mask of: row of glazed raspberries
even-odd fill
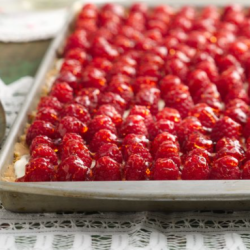
[[[41,98],[35,118],[27,132],[26,141],[30,148],[30,160],[26,167],[26,175],[17,181],[79,181],[92,180],[96,181],[133,180],[167,180],[246,179],[250,178],[250,146],[249,91],[248,84],[250,77],[250,11],[237,5],[231,5],[221,9],[211,6],[200,9],[188,6],[177,9],[164,5],[151,8],[142,3],[135,3],[128,9],[116,4],[106,4],[100,8],[92,4],[86,4],[81,10],[75,22],[75,28],[66,41],[62,66],[48,96]]]

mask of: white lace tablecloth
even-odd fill
[[[32,250],[68,249],[73,250],[138,250],[142,249],[151,250],[232,250],[243,250],[250,249],[250,212],[199,212],[177,213],[144,212],[130,213],[76,213],[58,214],[54,213],[34,214],[18,214],[9,212],[0,206],[0,250]],[[17,113],[32,82],[32,77],[26,77],[6,87],[0,80],[0,96],[6,110],[7,116],[8,128],[12,124]]]

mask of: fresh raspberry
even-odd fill
[[[117,134],[116,128],[114,123],[112,121],[110,117],[103,115],[99,115],[95,117],[94,117],[91,122],[90,122],[88,131],[86,137],[89,141],[93,138],[94,134],[100,130],[105,129],[106,129],[113,133],[113,134]]]
[[[217,67],[215,63],[216,62],[210,61],[203,61],[201,62],[196,65],[196,69],[202,70],[202,71],[206,72],[206,73],[208,77],[211,82],[216,83],[219,77],[219,75]]]
[[[51,124],[55,125],[59,122],[58,113],[57,111],[52,108],[46,107],[42,108],[40,108],[37,113],[35,119],[36,120],[41,120],[46,122],[50,122]]]
[[[232,108],[238,108],[240,109],[245,113],[249,115],[250,110],[249,107],[243,100],[239,99],[235,99],[230,101],[226,104],[226,110]]]
[[[169,108],[167,107],[163,109],[164,110],[159,111],[157,115],[156,116],[156,120],[166,119],[171,121],[175,123],[175,125],[181,122],[181,117],[179,112],[175,109]]]
[[[155,79],[159,80],[162,76],[161,72],[158,65],[149,63],[143,63],[143,64],[139,66],[137,73],[138,76],[149,77],[155,78]]]
[[[115,107],[115,108],[121,115],[125,111],[127,104],[125,100],[118,94],[116,94],[111,92],[107,92],[102,94],[99,101],[99,105],[109,104]]]
[[[194,117],[188,117],[185,119],[178,125],[177,130],[178,139],[180,144],[183,144],[186,139],[188,138],[189,134],[193,133],[194,132],[199,132],[204,134],[204,129],[202,126],[202,125],[198,119]]]
[[[164,98],[165,95],[171,90],[175,88],[175,86],[181,84],[181,82],[180,78],[174,75],[167,75],[163,78],[162,78],[159,84],[160,84],[161,96]]]
[[[250,162],[248,159],[247,163],[246,161],[242,168],[242,179],[250,179]]]
[[[67,143],[68,141],[73,140],[79,142],[84,143],[83,139],[82,138],[79,134],[73,133],[67,133],[63,136],[62,143],[63,145]]]
[[[137,62],[132,56],[125,54],[123,55],[121,55],[118,59],[117,61],[126,65],[132,66],[135,67],[137,66]]]
[[[26,166],[25,174],[24,179],[27,182],[42,182],[49,181],[53,180],[55,172],[54,173],[54,168],[50,161],[44,158],[34,158],[36,159],[31,159],[29,162]]]
[[[80,62],[76,60],[70,59],[65,59],[61,67],[60,72],[69,72],[71,73],[78,78],[79,77],[81,76],[82,66]]]
[[[243,86],[239,87],[236,87],[232,89],[230,89],[225,97],[224,102],[225,100],[225,104],[226,103],[234,99],[240,99],[247,103],[249,103],[249,98],[247,93]]]
[[[108,156],[112,159],[119,163],[122,163],[123,159],[121,151],[116,144],[112,143],[105,143],[100,147],[96,153],[95,158],[96,160],[104,156]]]
[[[85,30],[77,30],[68,37],[67,42],[65,48],[66,53],[68,50],[75,48],[85,49],[89,47],[89,43],[87,39],[87,34]]]
[[[224,54],[226,55],[221,56],[218,61],[217,64],[221,72],[223,72],[232,67],[239,67],[240,65],[240,63],[238,61],[233,55],[229,54]]]
[[[147,177],[148,164],[142,156],[138,154],[132,154],[129,158],[125,165],[124,170],[124,176],[126,180],[137,180],[135,181],[141,180],[145,180]]]
[[[173,142],[174,143],[178,146],[179,146],[178,143],[177,137],[167,132],[163,132],[163,133],[158,134],[154,139],[151,145],[151,149],[152,155],[155,155],[159,148],[161,144],[167,141]]]
[[[235,158],[231,156],[225,156],[223,157],[218,159],[214,161],[212,166],[210,175],[210,179],[223,180],[229,180],[240,179],[240,175],[241,175],[238,165],[238,160]]]
[[[73,90],[66,82],[62,82],[60,83],[56,83],[58,84],[54,85],[50,93],[50,95],[56,97],[60,102],[65,103],[70,102],[73,98]]]
[[[216,146],[216,152],[218,152],[224,148],[228,146],[231,146],[241,148],[242,151],[243,149],[243,148],[239,141],[236,139],[234,138],[225,137],[221,138],[221,139],[217,141]]]
[[[151,52],[148,52],[144,54],[141,59],[141,63],[146,64],[154,64],[158,66],[159,67],[163,66],[164,64],[164,60],[159,56]]]
[[[78,14],[78,19],[97,19],[98,17],[98,13],[99,11],[96,5],[92,4],[88,3],[90,4],[85,4],[80,11],[79,16]]]
[[[210,171],[209,167],[205,158],[201,156],[195,155],[192,156],[187,158],[184,165],[181,176],[183,180],[204,180],[208,179]]]
[[[93,169],[93,179],[96,181],[116,181],[121,180],[121,165],[109,157],[108,156],[104,156],[97,160],[96,163],[95,167]]]
[[[121,126],[122,122],[122,117],[112,105],[108,104],[105,104],[100,106],[95,114],[95,116],[103,115],[109,117],[118,129]]]
[[[169,53],[167,57],[167,62],[168,60],[177,59],[186,64],[190,63],[190,59],[186,54],[181,51],[177,49],[176,48],[173,52],[171,51],[173,53]]]
[[[119,62],[114,63],[112,68],[110,72],[109,72],[111,76],[120,75],[120,74],[125,75],[131,78],[135,76],[136,74],[136,70],[134,66],[131,66],[126,64],[122,62],[121,62],[117,61]]]
[[[234,68],[229,68],[221,74],[216,84],[217,84],[218,91],[219,91],[223,99],[225,98],[228,93],[229,89],[237,88],[241,88],[243,85],[241,77],[238,71]]]
[[[148,107],[153,115],[157,114],[158,110],[158,104],[160,97],[160,93],[159,89],[155,88],[144,88],[146,89],[142,89],[136,94],[135,99],[135,104],[144,106]]]
[[[123,123],[121,127],[120,132],[121,136],[124,137],[127,135],[133,133],[131,134],[143,135],[148,136],[148,133],[147,128],[145,124],[144,119],[142,116],[138,115],[131,115],[127,117],[127,118]]]
[[[146,3],[136,2],[137,3],[133,3],[130,8],[130,11],[133,12],[139,12],[145,15],[146,16],[148,9],[148,7]]]
[[[152,39],[148,37],[147,37],[143,39],[138,41],[136,44],[135,48],[136,50],[140,50],[144,52],[151,50],[152,50],[153,47],[157,45],[156,41],[155,41]]]
[[[92,102],[88,96],[77,96],[77,98],[76,96],[72,102],[74,104],[78,104],[82,106],[90,113],[92,113],[95,109],[97,105],[97,103]]]
[[[75,155],[79,157],[84,163],[85,166],[90,167],[92,162],[92,160],[90,156],[90,153],[88,149],[84,144],[83,142],[72,140],[67,141],[64,145],[63,144],[61,155],[61,160],[63,160],[73,155]]]
[[[88,175],[90,170],[89,169],[86,165],[79,157],[75,155],[71,155],[63,160],[62,161],[59,165],[56,172],[56,180],[59,181],[83,181],[87,180]]]
[[[69,71],[61,71],[56,79],[55,78],[54,85],[56,85],[58,83],[65,82],[76,92],[78,90],[79,86],[78,79],[74,74]]]
[[[96,104],[98,103],[100,96],[101,93],[99,89],[98,88],[94,88],[91,87],[87,88],[82,88],[77,94],[77,96],[88,96],[91,101],[92,102]]]
[[[202,125],[207,128],[212,129],[218,120],[218,118],[212,108],[207,105],[208,104],[202,103],[198,103],[200,104],[196,104],[189,112],[189,116],[193,116],[198,118]]]
[[[104,75],[104,72],[97,68],[95,67],[89,66],[85,68],[82,74],[81,83],[81,85],[85,88],[96,88],[102,91],[106,89],[107,85],[106,79]]]
[[[237,60],[241,61],[242,58],[247,51],[248,53],[249,48],[248,48],[247,44],[246,44],[241,41],[237,41],[233,43],[232,43],[229,48],[229,54],[233,55]]]
[[[188,79],[188,84],[190,92],[193,95],[195,95],[197,91],[201,88],[204,88],[209,84],[210,80],[208,77],[206,72],[202,70],[198,69],[196,69],[189,74]]]
[[[224,137],[235,138],[239,138],[241,134],[241,125],[236,122],[229,117],[225,116],[218,121],[217,122],[213,128],[211,133],[211,137],[213,141],[217,141],[222,138]]]
[[[185,80],[188,72],[188,68],[186,64],[184,62],[177,58],[172,58],[174,59],[171,59],[166,62],[165,73],[166,75],[171,74],[171,75],[175,75],[181,79],[183,81]]]
[[[74,133],[78,134],[82,136],[87,132],[88,128],[86,125],[87,124],[82,123],[81,121],[74,117],[68,116],[66,116],[62,118],[58,126],[58,131],[62,138],[66,133]]]
[[[56,154],[53,149],[49,146],[45,144],[38,144],[32,151],[31,156],[33,159],[38,158],[45,158],[49,160],[53,165],[57,165],[57,163],[58,159]]]
[[[152,140],[159,134],[164,133],[162,132],[167,132],[171,134],[176,134],[175,125],[175,123],[169,120],[165,119],[161,119],[150,125],[148,131],[150,140]]]
[[[79,104],[69,104],[65,106],[61,112],[60,115],[62,117],[68,116],[75,117],[82,122],[86,124],[88,124],[91,120],[90,114],[88,112],[86,108]]]
[[[108,60],[106,58],[96,57],[95,58],[94,57],[90,63],[90,65],[101,70],[106,73],[107,73],[111,70],[112,66],[112,63]]]
[[[245,152],[243,148],[238,146],[232,145],[227,145],[218,151],[214,158],[214,159],[218,159],[223,157],[224,156],[231,156],[235,158],[240,162],[244,160],[245,158]]]
[[[134,155],[132,154],[137,154],[141,156],[144,160],[150,164],[152,163],[152,157],[148,148],[144,147],[142,144],[138,143],[132,143],[134,144],[127,145],[127,146],[122,149],[124,149],[123,151],[124,155],[123,155],[126,162],[128,160],[129,156]]]
[[[116,83],[117,82],[128,85],[129,86],[130,86],[131,80],[131,78],[125,75],[116,75],[111,77],[109,85],[112,85]]]
[[[208,96],[217,100],[221,102],[220,94],[217,89],[216,85],[212,83],[208,83],[206,86],[202,87],[196,91],[195,95],[193,95],[193,99],[195,103],[202,103],[201,100],[205,99]],[[202,102],[204,103],[206,102]],[[211,106],[210,104],[209,106]]]
[[[248,114],[241,110],[243,109],[239,108],[231,107],[233,108],[229,108],[225,110],[224,115],[229,117],[235,121],[236,122],[242,125],[243,127],[246,124],[248,116]]]
[[[113,3],[108,3],[104,5],[101,10],[103,12],[101,13],[108,12],[109,12],[110,16],[112,14],[114,14],[120,18],[124,18],[125,17],[125,13],[126,13],[125,7],[124,7],[121,5]]]
[[[212,154],[206,150],[200,148],[197,148],[193,149],[194,150],[188,152],[187,154],[183,154],[181,157],[183,164],[185,163],[186,159],[194,156],[200,156],[205,158],[208,164],[210,164],[212,159]]]
[[[217,98],[212,95],[202,95],[202,96],[199,101],[200,103],[204,103],[210,106],[213,110],[216,115],[219,115],[223,109],[223,105],[219,98]]]
[[[56,135],[55,128],[51,123],[43,121],[37,120],[35,121],[34,121],[28,129],[27,131],[26,138],[26,142],[29,146],[31,144],[32,140],[36,137],[40,135],[42,136],[46,136],[52,139],[54,139]]]
[[[99,38],[94,39],[91,50],[93,57],[102,57],[106,58],[111,61],[115,59],[119,54],[117,50],[103,37],[99,37]]]
[[[53,141],[49,137],[41,135],[36,136],[34,139],[33,139],[31,144],[30,147],[30,153],[31,155],[36,146],[41,145],[46,145],[52,148],[53,148],[54,144],[53,146]]]
[[[88,59],[87,60],[87,55],[85,51],[79,48],[75,48],[70,50],[66,53],[65,58],[67,59],[71,59],[79,61],[82,64],[80,65],[84,65],[86,64]]]
[[[153,123],[153,118],[149,109],[145,106],[136,105],[131,109],[129,114],[132,115],[139,115],[144,118],[144,122],[147,128]]]
[[[214,146],[213,141],[209,139],[210,138],[198,132],[194,132],[190,134],[189,134],[186,140],[183,144],[183,146],[182,148],[184,153],[191,151],[197,148],[200,148],[208,151],[209,152],[213,152],[213,148]]]
[[[193,65],[196,65],[200,63],[201,62],[205,61],[209,61],[214,62],[214,60],[212,56],[207,52],[198,50],[199,51],[196,51],[193,57],[191,62],[192,62]]]
[[[180,174],[179,170],[177,166],[174,162],[173,160],[164,158],[159,158],[161,159],[157,159],[152,169],[152,173],[151,175],[153,180],[176,180],[180,179]]]
[[[181,164],[181,160],[179,154],[179,150],[178,146],[174,143],[170,141],[164,141],[159,147],[155,155],[155,158],[156,160],[160,158],[167,158],[173,160],[174,164],[175,163],[179,168]]]
[[[194,102],[201,102],[200,99],[201,101],[204,97],[205,96],[210,96],[219,100],[220,100],[220,95],[215,84],[211,83],[208,83],[207,85],[197,90],[194,96],[193,97]]]
[[[38,105],[38,110],[42,108],[49,107],[47,108],[51,108],[57,111],[60,111],[62,109],[62,105],[58,100],[56,97],[52,96],[45,96],[47,97],[42,97]]]
[[[142,145],[147,148],[149,147],[149,140],[145,137],[147,136],[135,134],[132,133],[127,135],[126,136],[123,141],[123,147],[125,147],[125,148],[132,144],[137,143]]]
[[[145,76],[140,76],[136,78],[133,83],[132,86],[135,93],[138,93],[142,88],[147,87],[147,88],[156,87],[157,85],[157,79],[153,77]]]
[[[243,130],[243,136],[246,138],[244,139],[248,139],[250,136],[250,116],[247,120],[247,121]]]
[[[133,91],[131,86],[129,86],[126,84],[118,82],[113,82],[112,84],[111,82],[108,88],[108,91],[119,95],[127,102],[127,107],[129,106],[132,101],[134,96]]]
[[[112,143],[117,144],[118,140],[116,135],[109,130],[107,129],[102,129],[100,130],[94,134],[93,138],[90,143],[90,147],[93,152],[97,152],[101,146],[107,143]]]
[[[75,29],[78,30],[84,30],[89,33],[93,34],[93,33],[97,32],[98,29],[96,20],[92,19],[77,19],[75,23]]]
[[[178,110],[182,118],[182,119],[186,118],[190,109],[193,108],[194,104],[192,99],[190,95],[190,93],[176,90],[171,90],[173,91],[170,91],[164,96],[165,106],[168,107]]]

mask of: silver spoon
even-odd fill
[[[0,143],[1,143],[5,135],[6,127],[6,118],[4,109],[2,104],[0,100]]]

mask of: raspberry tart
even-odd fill
[[[84,5],[77,16],[73,30],[66,40],[60,66],[53,78],[52,86],[40,100],[36,111],[30,116],[31,120],[21,144],[24,150],[18,153],[14,166],[16,175],[15,180],[19,182],[62,181],[86,181],[201,180],[223,180],[250,179],[250,111],[249,107],[250,55],[250,12],[237,5],[230,5],[222,9],[212,6],[202,8],[184,7],[177,9],[162,4],[151,9],[142,3],[136,3],[126,9],[120,5],[111,3],[98,7],[92,4]]]

